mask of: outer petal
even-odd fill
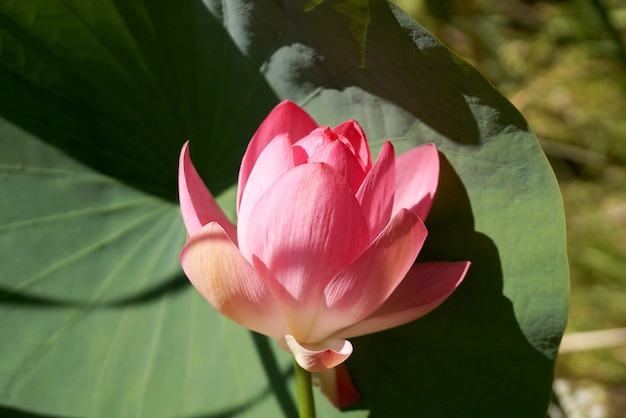
[[[348,149],[346,144],[338,140],[334,140],[319,149],[309,158],[309,162],[323,162],[333,167],[340,174],[345,178],[354,193],[357,191],[365,175],[360,165],[351,150]]]
[[[269,114],[261,124],[252,138],[243,157],[240,168],[238,186],[237,207],[239,207],[243,191],[247,183],[251,171],[258,157],[267,144],[276,136],[280,134],[288,134],[294,142],[306,135],[318,126],[311,116],[296,104],[290,101],[286,100],[277,105]]]
[[[420,219],[410,211],[403,209],[398,213],[370,246],[352,263],[333,278],[324,291],[326,305],[320,307],[314,330],[311,333],[311,341],[323,339],[335,333],[334,329],[346,327],[364,319],[379,307],[397,287],[411,267],[416,258],[427,235],[427,231]]]
[[[185,273],[197,290],[223,315],[247,328],[280,339],[286,330],[279,306],[268,288],[254,269],[244,258],[221,227],[216,222],[211,222],[194,234],[183,248],[180,255],[181,264]]]
[[[405,324],[421,317],[432,311],[451,295],[463,280],[470,265],[470,262],[429,262],[415,264],[401,283],[383,305],[364,320],[339,332],[336,338],[348,338],[373,333]]]
[[[399,156],[396,160],[396,190],[395,199],[393,207],[393,213],[395,213],[401,208],[406,208],[412,211],[425,221],[431,207],[438,184],[439,174],[439,158],[437,150],[434,144],[427,144],[422,146],[415,148]]]
[[[344,363],[335,367],[317,372],[312,374],[313,383],[329,400],[336,408],[344,408],[354,403],[360,399],[360,395],[352,382],[350,375]]]
[[[245,235],[240,236],[240,247],[244,255],[265,278],[267,283],[275,283],[277,287],[271,289],[280,297],[291,333],[301,342],[311,342],[307,338],[308,331],[315,319],[317,307],[324,288],[329,280],[352,261],[368,245],[369,237],[367,225],[356,200],[344,178],[328,165],[323,163],[310,163],[297,166],[286,174],[282,179],[274,183],[259,201],[251,213]]]
[[[179,172],[178,177],[180,206],[184,222],[189,236],[194,235],[202,226],[214,221],[221,225],[231,239],[236,242],[237,237],[236,228],[228,219],[211,194],[204,184],[194,167],[189,156],[189,143],[186,141],[181,150],[179,162]]]
[[[395,176],[395,157],[393,147],[390,142],[386,142],[383,147],[376,162],[362,183],[356,195],[364,214],[370,228],[370,237],[372,240],[376,237],[389,221],[391,217],[395,185],[396,181]]]
[[[280,134],[273,139],[260,154],[250,174],[246,188],[241,198],[238,214],[238,236],[244,235],[247,227],[247,222],[251,212],[259,199],[269,188],[272,184],[285,175],[288,171],[294,167],[294,160],[292,144],[288,135],[284,134]]]
[[[298,343],[292,335],[285,335],[283,340],[279,344],[283,349],[287,348],[293,355],[297,363],[304,369],[310,372],[315,372],[332,368],[342,363],[352,354],[353,348],[351,343],[346,340],[329,340],[308,348],[304,347]]]
[[[342,123],[333,129],[334,133],[345,137],[351,143],[355,150],[355,153],[358,157],[364,172],[368,172],[372,166],[372,160],[370,150],[364,133],[357,121],[349,120]]]

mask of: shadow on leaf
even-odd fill
[[[9,120],[91,168],[139,189],[173,202],[177,200],[176,184],[178,155],[183,141],[191,140],[196,166],[212,192],[218,194],[235,182],[240,159],[253,132],[278,99],[252,63],[239,50],[222,25],[208,10],[201,0],[180,3],[158,2],[140,2],[132,5],[124,1],[112,0],[99,5],[75,4],[70,14],[61,6],[54,12],[37,14],[36,24],[20,19],[18,6],[15,15],[0,13],[0,22],[5,40],[0,69],[0,114]],[[43,1],[28,2],[29,9],[45,9]],[[98,14],[99,25],[88,26],[92,13]]]
[[[544,417],[549,402],[552,362],[532,346],[521,331],[510,300],[503,293],[503,279],[498,249],[490,238],[474,230],[473,216],[465,188],[447,160],[441,155],[440,185],[427,224],[430,234],[418,261],[455,261],[470,260],[472,265],[463,283],[451,297],[432,313],[410,324],[383,332],[354,339],[355,352],[347,364],[364,401],[355,408],[371,409],[371,417],[502,417],[509,411],[513,416]],[[481,395],[476,397],[478,387]]]
[[[191,290],[191,286],[188,280],[182,274],[155,285],[145,290],[129,296],[108,301],[85,302],[72,300],[38,296],[23,292],[19,292],[12,289],[0,286],[0,305],[31,306],[41,308],[60,308],[64,307],[91,308],[125,308],[133,306],[157,302],[164,297],[187,290]]]

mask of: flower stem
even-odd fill
[[[312,387],[311,373],[299,366],[299,365],[294,359],[294,366],[298,403],[299,414],[300,418],[315,418],[315,408]]]

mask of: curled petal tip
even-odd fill
[[[329,340],[325,342],[316,344],[313,348],[306,348],[298,343],[292,335],[286,335],[279,343],[281,347],[292,353],[297,363],[304,369],[310,372],[316,372],[332,368],[342,363],[352,354],[353,348],[351,343],[346,340]]]

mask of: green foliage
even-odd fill
[[[626,129],[626,72],[624,66],[626,36],[626,4],[619,0],[548,0],[499,2],[494,0],[475,0],[468,2],[444,0],[454,6],[452,16],[444,23],[415,8],[413,16],[455,50],[467,57],[520,109],[531,125],[556,172],[563,194],[567,223],[572,286],[568,329],[569,333],[624,327],[626,275],[626,147],[624,136]],[[574,385],[590,381],[601,386],[607,397],[605,406],[609,417],[621,418],[626,407],[626,352],[623,346],[562,354],[557,363],[557,377],[564,378]],[[409,8],[422,2],[398,1],[404,7]],[[578,414],[592,413],[577,409]]]
[[[224,208],[233,213],[233,189],[240,157],[254,129],[275,102],[286,97],[303,105],[320,123],[333,125],[350,118],[359,120],[375,147],[390,137],[399,153],[424,142],[435,142],[443,154],[440,188],[427,224],[430,234],[421,260],[471,260],[474,264],[464,284],[443,306],[420,321],[389,331],[354,339],[355,353],[347,365],[363,398],[350,416],[386,416],[463,417],[544,416],[549,400],[554,362],[566,315],[568,280],[560,197],[547,161],[522,117],[484,78],[401,12],[383,2],[216,2],[120,1],[76,2],[0,0],[0,115],[0,177],[5,198],[0,203],[0,252],[4,254],[0,282],[0,401],[8,407],[68,416],[218,416],[295,414],[289,357],[265,338],[248,332],[221,317],[186,283],[176,257],[185,237],[176,205],[176,167],[180,144],[190,139],[195,165]],[[318,396],[320,416],[341,415]]]

